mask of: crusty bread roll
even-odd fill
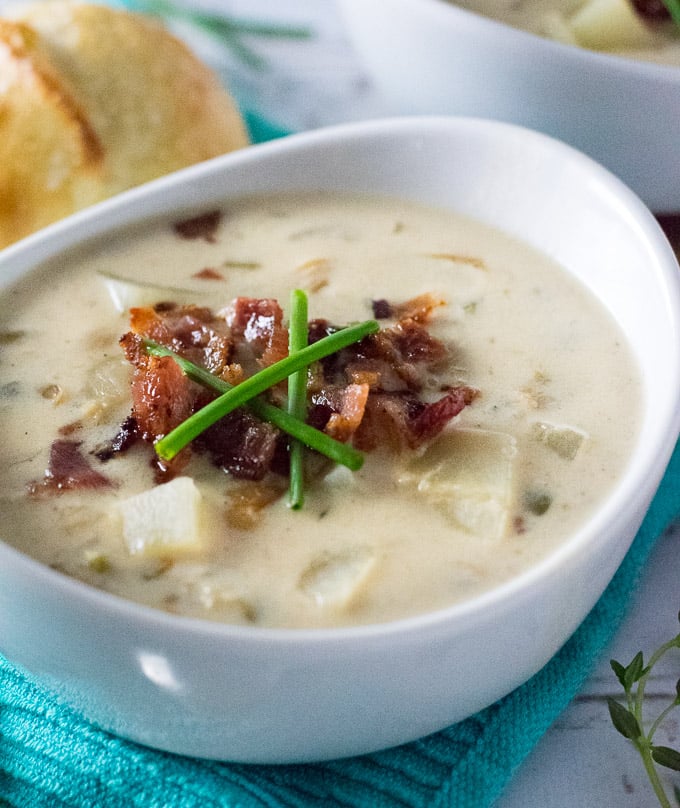
[[[248,143],[244,124],[233,101],[210,70],[195,57],[186,46],[158,24],[139,15],[95,5],[52,0],[21,8],[0,22],[0,248],[76,210],[145,181],[242,146]]]

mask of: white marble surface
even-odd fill
[[[627,663],[639,649],[647,656],[663,642],[679,632],[678,615],[680,608],[680,528],[676,528],[660,539],[639,588],[631,593],[630,610],[623,625],[582,690],[533,751],[498,802],[497,808],[647,808],[657,804],[640,762],[630,745],[612,729],[605,697],[621,693],[608,663],[611,656]],[[256,64],[185,24],[178,24],[175,31],[188,38],[195,49],[218,70],[241,104],[285,128],[299,130],[345,121],[375,117],[389,113],[348,44],[340,17],[331,0],[186,0],[185,8],[215,11],[243,20],[301,26],[309,32],[309,39],[242,35],[239,41]],[[655,674],[648,689],[651,715],[672,699],[680,672],[680,652],[670,656]],[[657,742],[680,748],[680,708],[660,730]],[[666,773],[663,779],[680,787],[680,774]]]

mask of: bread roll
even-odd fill
[[[153,21],[139,15],[95,5],[54,0],[24,7],[0,22],[0,248],[83,207],[158,176],[248,144],[245,128],[234,102],[215,77],[179,40]]]

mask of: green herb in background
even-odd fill
[[[614,659],[610,662],[613,670],[624,689],[626,700],[625,706],[613,698],[608,699],[609,712],[613,723],[618,732],[630,741],[640,754],[646,771],[660,805],[664,808],[673,808],[667,795],[656,767],[661,766],[680,772],[680,751],[664,746],[654,744],[653,739],[656,732],[672,710],[680,705],[680,678],[676,684],[676,694],[674,699],[660,714],[652,724],[648,732],[644,732],[643,711],[645,688],[650,674],[655,665],[672,649],[680,649],[680,633],[677,636],[665,643],[653,654],[645,666],[642,653],[638,652],[631,662],[625,667]],[[680,807],[680,788],[676,785],[674,789],[674,798]]]
[[[238,59],[246,66],[255,70],[263,70],[268,68],[267,61],[246,44],[243,37],[260,37],[270,39],[294,39],[303,40],[311,38],[311,30],[306,27],[262,22],[255,20],[242,19],[220,14],[213,14],[190,8],[183,4],[177,4],[169,0],[129,0],[127,5],[137,11],[161,17],[169,21],[185,22],[193,25],[221,42]]]

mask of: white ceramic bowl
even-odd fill
[[[474,600],[434,613],[383,625],[331,630],[281,630],[235,627],[175,617],[101,593],[41,565],[0,543],[0,650],[104,728],[142,743],[179,753],[250,762],[306,761],[356,754],[408,741],[460,720],[509,692],[539,670],[579,625],[607,585],[628,548],[655,491],[678,434],[680,406],[680,285],[675,257],[652,215],[625,186],[584,156],[547,137],[508,125],[474,119],[406,119],[331,128],[253,147],[179,173],[89,209],[10,248],[0,256],[1,287],[77,243],[150,217],[178,218],[243,194],[296,189],[323,189],[400,195],[475,216],[527,241],[557,259],[604,301],[629,337],[642,371],[645,409],[638,442],[619,482],[586,524],[557,551],[523,575]]]
[[[339,0],[351,39],[394,114],[452,114],[494,118],[530,127],[561,139],[595,158],[627,183],[656,213],[680,212],[680,154],[676,132],[680,118],[680,68],[641,62],[560,44],[511,27],[440,0]]]

